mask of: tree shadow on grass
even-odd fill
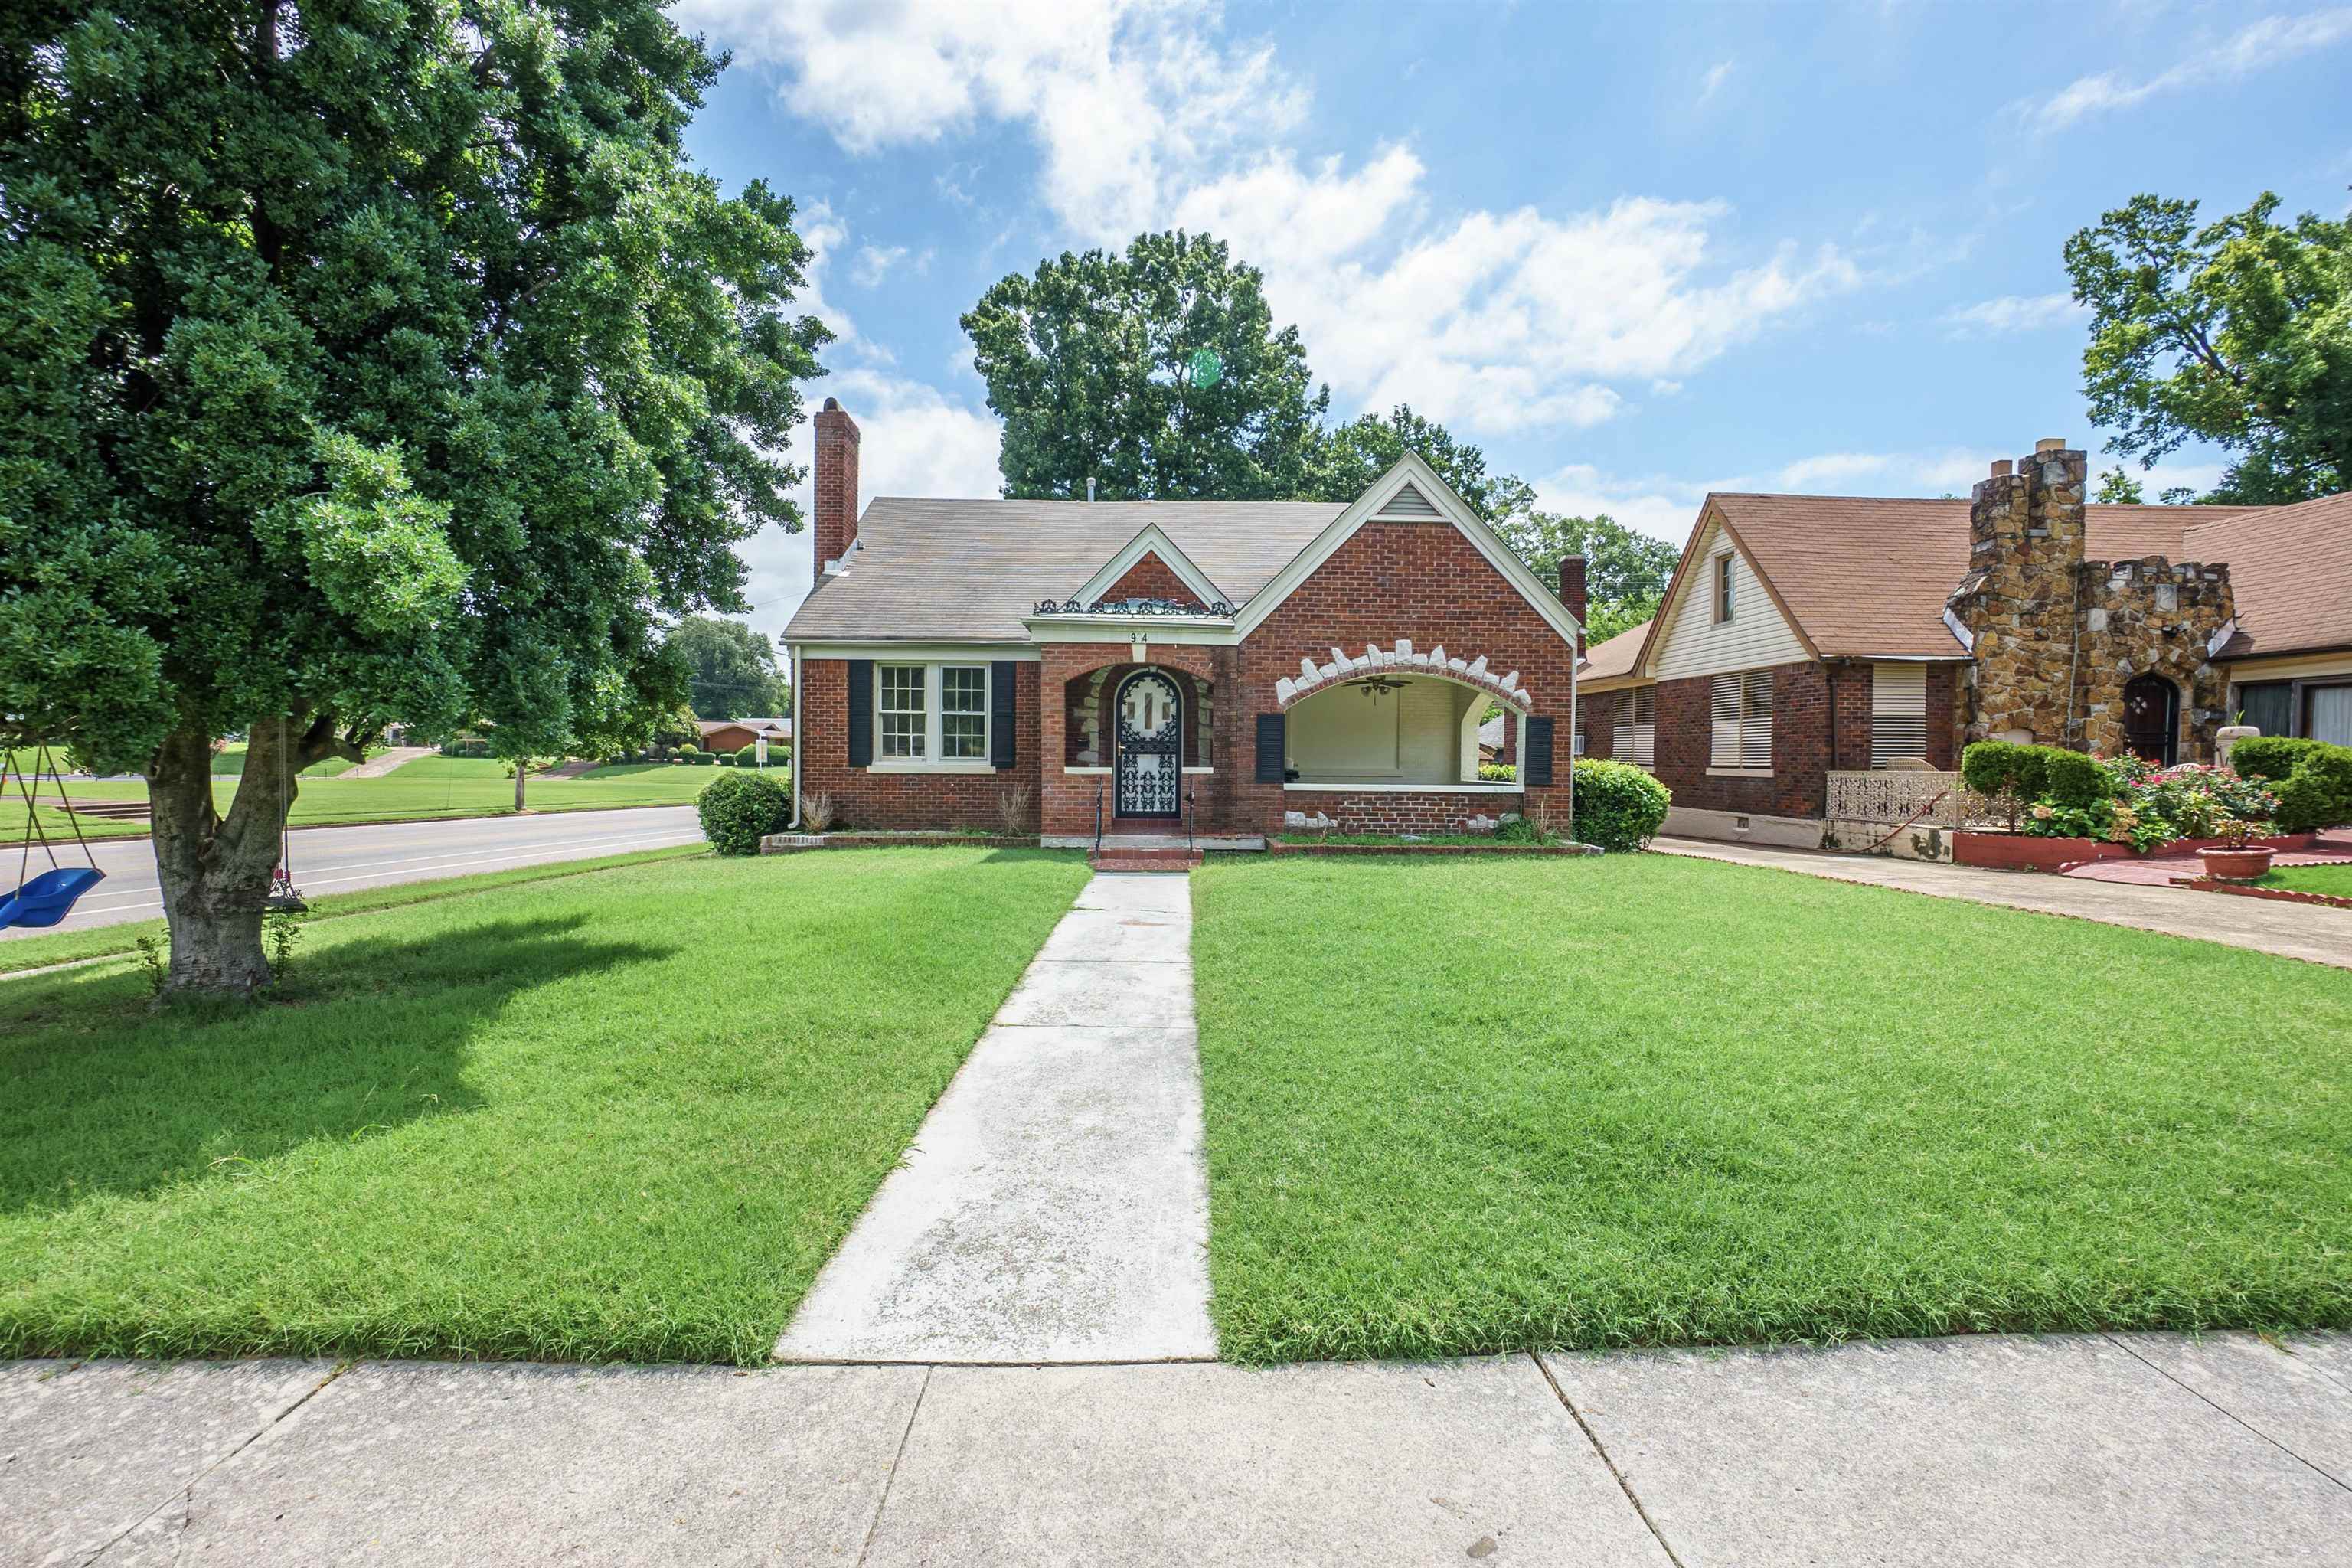
[[[265,1162],[307,1143],[359,1139],[427,1116],[461,1112],[484,1103],[466,1080],[467,1058],[478,1032],[520,993],[577,975],[668,956],[673,948],[580,940],[585,915],[460,927],[427,938],[353,940],[299,960],[281,996],[149,1012],[135,981],[124,974],[17,982],[0,994],[0,1214],[68,1207],[98,1195],[139,1196],[179,1182],[241,1179]]]

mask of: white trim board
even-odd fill
[[[1149,554],[1157,553],[1165,564],[1206,605],[1226,597],[1156,522],[1149,522],[1086,582],[1073,597],[1084,605],[1100,599],[1114,584]]]
[[[799,658],[828,659],[870,658],[891,662],[918,663],[985,663],[999,660],[1038,663],[1042,657],[1038,648],[1029,642],[897,642],[886,640],[862,640],[855,641],[812,641],[788,645]]]

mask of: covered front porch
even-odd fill
[[[1517,728],[1523,715],[1488,687],[1417,669],[1374,668],[1326,684],[1294,701],[1284,714],[1283,826],[1288,830],[1431,834],[1491,831],[1520,808],[1525,788],[1518,780],[1481,778],[1480,728],[1498,710],[1505,727]]]

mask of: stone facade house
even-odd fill
[[[860,510],[857,426],[832,399],[814,419],[816,584],[784,632],[797,707],[796,821],[821,795],[839,825],[892,831],[1021,827],[1056,844],[1189,836],[1206,845],[1253,846],[1287,826],[1325,825],[1354,831],[1479,831],[1521,811],[1568,819],[1583,563],[1568,562],[1558,597],[1418,457],[1408,457],[1347,504],[877,499]],[[1499,708],[1517,780],[1480,780],[1481,722]]]
[[[1667,832],[1805,846],[1841,842],[1842,800],[1906,800],[1896,773],[1948,773],[1970,739],[2022,739],[2111,754],[2128,750],[2161,762],[2211,760],[2215,730],[2240,710],[2263,731],[2352,742],[2352,494],[2279,509],[2088,505],[2086,453],[2047,439],[2024,458],[1995,463],[1968,500],[1743,494],[1707,497],[1655,620],[1591,648],[1582,679],[1583,751],[1651,767],[1675,795]]]

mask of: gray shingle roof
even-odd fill
[[[1147,524],[1156,524],[1234,605],[1246,602],[1347,508],[1344,502],[1100,502],[877,497],[865,509],[847,573],[823,580],[790,620],[786,640],[1023,640],[1023,619],[1041,599],[1070,597]]]

